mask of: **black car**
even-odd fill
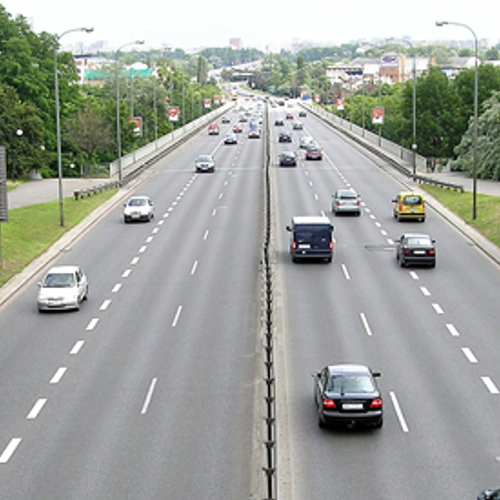
[[[383,401],[375,379],[382,374],[373,372],[367,366],[352,364],[341,364],[324,367],[321,372],[313,374],[314,382],[314,398],[317,406],[319,427],[322,428],[329,424],[345,424],[349,425],[362,424],[381,428],[383,424]]]
[[[275,126],[284,126],[284,123],[283,119],[276,119],[275,122]]]
[[[477,498],[477,500],[500,500],[500,489],[496,489],[492,490],[493,489],[487,489],[482,492]]]
[[[306,117],[307,115],[308,114],[304,111],[302,109],[299,113],[299,117]]]
[[[279,142],[292,142],[292,138],[289,132],[281,132],[279,135]]]
[[[401,267],[403,267],[414,264],[415,265],[425,265],[431,267],[435,267],[436,263],[436,255],[435,240],[428,235],[422,234],[406,233],[400,237],[396,244],[396,257]]]
[[[296,166],[297,164],[297,155],[295,152],[291,151],[285,151],[279,154],[279,165],[282,166]]]

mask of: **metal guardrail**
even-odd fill
[[[216,118],[228,111],[228,107],[221,107],[211,113],[204,116],[205,120],[201,120],[199,124],[190,130],[185,132],[166,146],[144,160],[137,162],[137,165],[128,168],[122,176],[122,182],[115,180],[106,182],[101,185],[81,190],[75,190],[73,193],[75,200],[101,192],[107,189],[118,187],[122,187],[134,179],[146,170],[152,165],[186,142],[201,131],[211,119]]]

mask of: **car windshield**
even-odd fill
[[[211,157],[207,156],[200,156],[198,159],[199,162],[209,162],[211,161]]]
[[[365,375],[334,375],[329,379],[328,392],[338,393],[342,394],[347,393],[370,393],[375,391],[375,388],[371,378]]]
[[[69,288],[75,286],[75,278],[73,274],[69,273],[51,273],[46,276],[44,281],[43,286],[47,288]]]
[[[128,204],[130,205],[128,206],[142,206],[146,205],[146,200],[144,199],[131,199]]]

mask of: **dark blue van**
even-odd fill
[[[304,259],[324,259],[328,262],[332,261],[334,248],[333,235],[333,226],[327,216],[297,216],[292,218],[291,224],[285,228],[291,233],[290,238],[290,251],[293,262]]]

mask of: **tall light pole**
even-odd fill
[[[477,215],[477,147],[478,125],[478,40],[476,35],[472,28],[465,24],[457,22],[441,21],[436,21],[436,26],[441,27],[447,25],[453,25],[463,27],[470,31],[474,38],[475,50],[475,66],[474,89],[474,112],[473,135],[473,197],[472,220],[475,220]]]
[[[416,137],[416,61],[415,50],[413,45],[410,41],[403,39],[402,42],[409,45],[413,52],[412,84],[412,159],[413,179],[415,182],[416,172],[416,152],[417,148]]]
[[[56,43],[54,46],[54,74],[55,96],[56,126],[57,157],[58,167],[58,183],[59,201],[60,225],[64,227],[64,213],[63,200],[62,177],[62,163],[61,140],[60,110],[59,97],[58,69],[57,68],[57,50],[59,46],[59,42],[63,36],[72,32],[84,32],[89,33],[93,32],[93,28],[76,28],[68,30],[57,36]]]
[[[117,143],[118,165],[118,178],[120,185],[122,181],[121,146],[121,138],[120,115],[120,101],[119,78],[119,63],[118,58],[120,51],[124,48],[128,46],[135,45],[140,45],[144,44],[144,40],[136,40],[138,41],[129,42],[119,47],[116,52],[116,111],[117,133]]]

